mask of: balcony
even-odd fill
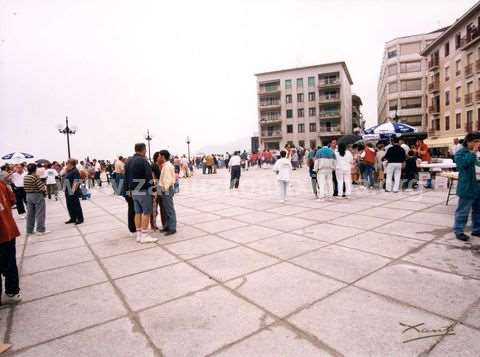
[[[258,90],[258,94],[262,96],[265,95],[279,94],[281,90],[280,87],[280,85],[276,86],[260,86]]]
[[[439,114],[439,107],[436,105],[432,105],[428,107],[428,113],[431,114]]]
[[[282,118],[279,116],[275,116],[277,117],[272,117],[270,118],[266,117],[262,117],[260,120],[260,124],[262,125],[275,124],[280,123],[282,122]]]
[[[475,93],[475,101],[476,103],[480,103],[480,90],[477,90]]]
[[[340,118],[341,116],[340,111],[320,111],[319,114],[319,118],[322,119],[327,119]]]
[[[440,87],[440,84],[438,80],[436,80],[428,84],[428,90],[430,93],[439,91]]]
[[[336,126],[320,126],[318,135],[321,136],[341,135],[341,127],[338,125],[334,125]]]
[[[428,63],[428,69],[431,71],[438,70],[439,68],[439,60],[437,59],[433,60],[430,60]]]
[[[340,102],[340,96],[338,95],[320,95],[318,99],[319,103],[335,103]]]
[[[334,78],[336,79],[319,79],[318,84],[318,88],[328,88],[337,87],[341,85],[339,78]]]
[[[265,131],[261,132],[261,137],[264,139],[281,139],[282,137],[282,133],[279,129],[278,131]]]
[[[473,105],[473,95],[472,93],[469,93],[465,94],[464,98],[464,102],[465,106]]]
[[[467,32],[467,35],[461,39],[460,46],[461,46],[461,50],[465,50],[476,43],[477,43],[480,38],[480,33],[479,31],[476,27],[469,32]]]
[[[278,101],[274,101],[262,102],[259,103],[259,109],[262,110],[280,109],[281,108],[281,104],[279,99]]]
[[[466,78],[472,76],[473,74],[473,64],[469,64],[465,66],[464,69],[465,76]]]

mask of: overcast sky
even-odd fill
[[[65,138],[57,132],[56,126],[68,116],[72,125],[78,125],[78,133],[71,139],[72,155],[78,159],[86,156],[109,159],[118,154],[130,154],[134,143],[141,141],[147,128],[153,133],[152,149],[170,148],[174,152],[186,152],[185,137],[192,137],[192,150],[214,143],[223,143],[250,136],[257,130],[256,84],[254,74],[258,72],[337,61],[346,61],[354,82],[353,92],[361,96],[364,104],[363,111],[368,124],[376,123],[376,90],[384,43],[396,37],[431,31],[449,25],[476,2],[469,0],[343,0],[247,0],[241,1],[219,0],[164,1],[78,0],[0,0],[0,155],[13,151],[29,152],[39,157],[62,159],[66,156]]]

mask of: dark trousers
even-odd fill
[[[25,191],[23,187],[15,187],[14,190],[16,198],[16,206],[18,214],[23,214],[25,213],[26,195]]]
[[[100,188],[102,185],[102,184],[100,176],[100,172],[96,171],[95,174],[95,180],[98,184]]]
[[[162,226],[162,228],[166,228],[167,224],[166,215],[164,204],[160,196],[157,197],[157,202],[160,209],[160,214]]]
[[[67,190],[65,193],[67,209],[70,217],[70,220],[76,222],[83,222],[84,220],[83,213],[80,202],[79,196],[76,194],[69,194]]]
[[[19,279],[17,266],[16,261],[16,252],[15,239],[10,241],[0,244],[0,299],[2,294],[2,277],[6,278],[5,279],[5,290],[6,294],[13,295],[18,294],[20,290],[19,287]]]
[[[129,196],[125,196],[125,199],[128,205],[128,214],[127,212],[128,219],[128,228],[131,233],[135,233],[136,231],[135,218],[135,214],[134,207],[133,198]]]
[[[237,190],[239,186],[239,184],[241,173],[241,167],[237,165],[235,166],[231,166],[231,172],[230,189],[236,188]]]
[[[336,176],[336,174],[335,170],[334,170],[332,175],[334,188],[333,196],[338,196],[338,184]]]
[[[173,187],[170,187],[169,191],[167,192],[162,192],[161,194],[161,198],[162,202],[165,212],[166,225],[165,229],[169,231],[176,231],[176,214],[173,201],[174,193]]]

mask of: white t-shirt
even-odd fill
[[[237,155],[233,155],[230,159],[229,161],[229,165],[230,167],[235,166],[240,166],[241,164],[241,160],[240,156]]]
[[[349,150],[346,150],[345,155],[342,157],[338,151],[335,152],[336,161],[336,170],[340,170],[346,172],[350,172],[353,162],[353,156]]]
[[[101,166],[99,162],[98,161],[95,165],[95,170],[96,172],[100,172],[101,170]]]
[[[57,176],[57,172],[55,169],[51,169],[51,168],[45,171],[46,180],[46,184],[48,185],[52,184],[56,184],[56,180],[55,177]]]
[[[15,172],[9,177],[11,178],[11,182],[16,186],[14,187],[24,187],[24,173],[20,174],[16,172]]]
[[[273,171],[278,173],[277,176],[277,180],[282,181],[289,181],[292,169],[292,165],[290,160],[286,158],[282,158],[278,160],[277,160],[273,168]]]
[[[407,156],[408,154],[408,153],[410,150],[409,146],[405,144],[401,144],[401,146],[404,150],[406,154]]]

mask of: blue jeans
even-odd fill
[[[176,214],[173,201],[174,191],[173,187],[174,186],[170,187],[169,191],[161,193],[161,198],[165,211],[166,226],[165,228],[170,231],[176,231]]]
[[[374,185],[374,175],[375,169],[374,167],[367,164],[363,164],[362,178],[364,181],[365,188],[366,187],[373,187]]]
[[[472,233],[480,233],[480,197],[476,197],[475,199],[467,199],[459,197],[458,205],[455,214],[455,221],[453,229],[456,234],[464,233],[464,229],[467,223],[470,210],[472,213]]]

